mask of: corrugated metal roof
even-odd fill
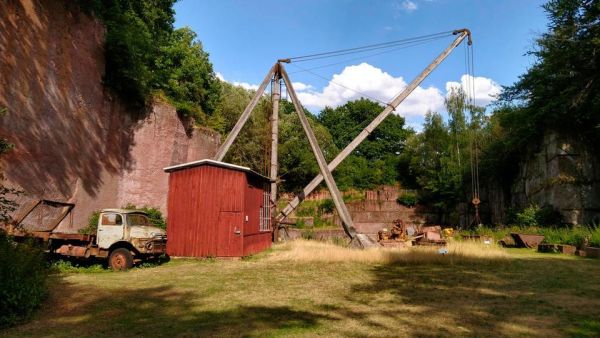
[[[176,165],[163,168],[164,171],[169,173],[174,171],[206,165],[221,167],[238,171],[246,172],[255,175],[269,181],[271,179],[254,171],[247,167],[237,165],[229,163],[214,160],[210,159],[204,159],[202,160],[194,161]]]

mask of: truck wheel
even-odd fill
[[[130,269],[133,265],[133,257],[131,253],[128,249],[124,248],[119,248],[112,251],[109,257],[109,265],[113,270],[118,271],[122,271]]]

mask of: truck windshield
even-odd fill
[[[127,214],[127,224],[130,225],[137,226],[141,226],[152,225],[149,220],[147,216],[142,214]]]

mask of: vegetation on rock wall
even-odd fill
[[[493,179],[497,186],[504,187],[507,197],[518,172],[518,164],[525,160],[532,146],[540,143],[545,133],[552,132],[577,140],[589,145],[600,143],[600,51],[600,2],[592,0],[551,0],[544,6],[550,22],[548,32],[541,35],[531,53],[537,61],[514,85],[506,87],[490,115],[484,114],[482,109],[465,105],[464,93],[453,92],[445,104],[450,117],[447,123],[435,112],[428,114],[421,133],[410,138],[403,156],[409,164],[409,177],[415,178],[415,187],[424,190],[423,197],[446,211],[454,209],[458,202],[467,200],[470,190],[469,156],[474,151],[480,155],[480,177]],[[537,211],[522,205],[521,217],[532,214],[524,223],[537,223]],[[471,116],[465,117],[465,110],[471,111]]]
[[[113,88],[128,102],[141,105],[148,101],[156,91],[162,91],[178,110],[182,114],[193,117],[200,121],[212,113],[220,94],[220,83],[214,73],[207,54],[193,32],[189,28],[173,29],[174,15],[173,5],[176,0],[93,0],[79,2],[84,9],[100,17],[106,26],[106,70],[104,80],[107,85]]]
[[[536,59],[534,65],[511,86],[505,88],[497,108],[494,112],[491,119],[493,141],[484,151],[484,168],[489,174],[498,177],[504,183],[511,182],[517,172],[517,165],[527,151],[529,145],[540,143],[544,133],[551,131],[590,144],[600,144],[600,52],[600,2],[592,0],[551,0],[544,6],[550,22],[548,32],[541,35],[531,53]]]

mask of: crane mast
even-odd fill
[[[370,133],[382,123],[406,98],[427,76],[429,76],[438,65],[445,60],[448,55],[466,38],[468,38],[468,44],[472,45],[471,32],[467,29],[454,30],[453,34],[458,35],[452,43],[425,68],[401,93],[397,95],[379,115],[366,127],[362,130],[360,134],[341,151],[328,165],[328,169],[332,171],[366,139]],[[300,195],[295,197],[281,212],[278,216],[277,221],[282,221],[299,205],[301,201],[313,191],[323,180],[323,176],[319,174],[305,187]]]

